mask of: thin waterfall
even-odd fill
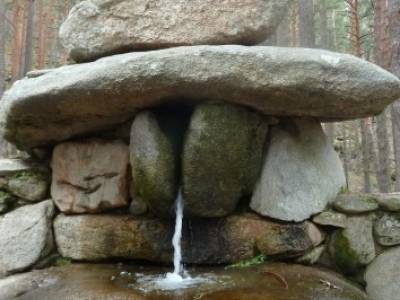
[[[173,273],[177,275],[182,275],[183,273],[182,257],[181,246],[182,231],[183,213],[183,201],[181,191],[179,191],[176,203],[176,217],[175,230],[172,241],[174,250],[174,271]]]
[[[174,273],[167,273],[166,278],[170,280],[180,281],[184,280],[182,276],[184,273],[182,261],[182,255],[181,244],[182,234],[183,212],[183,200],[181,191],[180,189],[176,201],[176,213],[175,230],[172,241],[174,250]]]

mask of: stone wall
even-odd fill
[[[182,243],[184,262],[194,264],[232,264],[262,255],[266,260],[325,266],[367,286],[367,291],[377,299],[392,299],[385,296],[397,292],[396,281],[400,267],[400,194],[343,194],[344,178],[340,163],[317,121],[305,118],[265,118],[250,110],[230,105],[205,104],[179,112],[162,109],[138,114],[131,126],[124,125],[114,130],[58,144],[43,161],[1,160],[0,165],[1,212],[0,223],[0,272],[5,275],[53,264],[60,256],[74,261],[143,260],[155,263],[171,262],[173,253],[171,242],[174,227],[173,210],[176,194],[180,188],[185,196],[185,217]]]

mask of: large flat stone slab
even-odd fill
[[[139,109],[179,100],[185,103],[196,103],[209,100],[222,101],[245,105],[268,115],[291,116],[312,116],[320,119],[341,120],[357,118],[380,113],[390,103],[400,97],[400,81],[393,75],[377,66],[350,55],[334,53],[321,50],[265,47],[222,46],[193,46],[138,53],[131,53],[104,58],[92,63],[66,66],[18,81],[5,95],[0,104],[2,133],[7,139],[22,148],[27,148],[54,143],[76,136],[106,129],[131,119]]]
[[[27,205],[7,214],[2,218],[0,218],[0,275],[22,271],[30,267],[52,251],[53,246],[52,219],[54,212],[54,206],[51,200],[32,205]]]
[[[183,260],[187,263],[204,264],[217,264],[232,263],[245,259],[249,259],[260,254],[271,255],[280,255],[284,257],[300,256],[323,241],[324,237],[313,223],[286,224],[269,221],[252,214],[243,214],[226,217],[228,218],[194,220],[184,225],[182,245]],[[114,258],[121,258],[159,262],[171,262],[173,254],[172,237],[175,223],[155,218],[150,218],[115,215],[81,215],[73,216],[59,215],[54,222],[55,237],[58,249],[61,255],[77,260],[90,261],[96,261]]]
[[[291,0],[227,0],[223,1],[207,0],[197,1],[171,0],[89,0],[81,2],[72,8],[68,17],[60,28],[60,37],[63,44],[72,58],[77,61],[87,61],[103,56],[136,50],[156,49],[187,45],[212,45],[233,44],[254,45],[263,41],[272,34],[288,10]]]

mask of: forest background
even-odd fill
[[[400,0],[296,0],[290,11],[279,27],[275,35],[262,44],[292,47],[322,48],[355,55],[377,64],[400,77]],[[79,0],[0,0],[0,96],[17,80],[22,78],[29,70],[53,68],[70,63],[58,37],[58,29],[70,10]],[[379,116],[347,122],[323,124],[325,131],[339,153],[344,165],[349,190],[355,192],[400,192],[400,101],[397,101]],[[6,142],[0,139],[0,157],[13,157],[25,155]]]

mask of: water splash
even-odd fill
[[[174,271],[167,273],[164,275],[157,274],[147,275],[136,273],[135,277],[136,277],[135,283],[129,285],[131,288],[135,288],[146,293],[156,290],[169,291],[189,289],[195,286],[212,286],[217,285],[222,286],[224,282],[219,280],[225,279],[214,275],[205,273],[199,276],[191,277],[182,264],[182,255],[181,242],[182,236],[183,214],[183,199],[181,191],[180,189],[176,201],[176,214],[175,229],[172,241],[174,252]]]

